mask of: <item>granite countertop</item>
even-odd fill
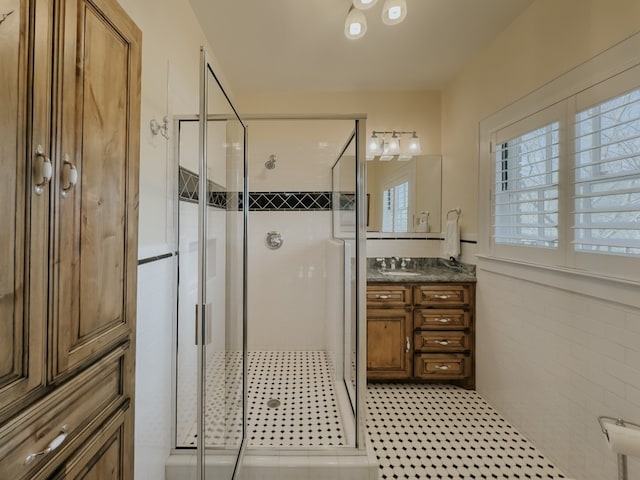
[[[405,268],[400,267],[401,260],[396,262],[396,269],[391,269],[391,256],[385,259],[386,268],[381,268],[380,262],[375,258],[367,258],[367,281],[371,283],[380,282],[422,283],[435,282],[476,282],[476,272],[475,265],[455,262],[440,258],[410,258]]]

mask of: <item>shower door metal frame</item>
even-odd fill
[[[207,300],[206,295],[207,273],[207,251],[204,240],[207,236],[208,213],[207,156],[207,124],[211,120],[235,119],[243,126],[243,143],[242,222],[243,226],[242,255],[243,326],[242,338],[242,440],[236,457],[231,480],[237,479],[246,447],[247,391],[247,233],[248,204],[247,153],[247,127],[236,110],[211,65],[205,49],[200,47],[200,100],[198,121],[199,121],[199,177],[198,248],[198,303],[196,307],[196,341],[198,349],[197,382],[197,421],[196,480],[206,480],[205,465],[206,456],[205,427],[206,353],[207,333]],[[208,74],[214,79],[234,113],[235,117],[227,115],[209,115],[208,110]]]
[[[261,120],[274,120],[289,121],[302,120],[353,121],[355,125],[356,149],[356,264],[356,329],[357,333],[356,348],[357,367],[356,372],[356,402],[354,415],[355,419],[355,448],[359,450],[365,450],[366,426],[366,207],[366,114],[339,114],[246,114],[240,115],[244,121]]]

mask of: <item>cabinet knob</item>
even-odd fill
[[[30,454],[25,458],[25,465],[29,465],[37,458],[48,454],[52,452],[58,448],[65,440],[67,436],[67,432],[68,428],[65,424],[61,429],[59,435],[54,438],[49,444],[45,450],[38,452]]]

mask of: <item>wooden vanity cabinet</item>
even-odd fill
[[[405,284],[391,283],[387,284],[369,283],[367,290],[367,376],[369,380],[405,380],[452,383],[471,389],[475,387],[474,348],[475,344],[474,323],[475,299],[475,282],[459,283]]]
[[[2,88],[3,121],[0,125],[0,222],[4,227],[0,238],[0,478],[16,480],[60,478],[133,479],[133,425],[139,164],[141,33],[115,0],[8,0],[0,28],[3,41],[0,53]]]

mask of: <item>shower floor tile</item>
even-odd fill
[[[379,463],[379,479],[561,479],[566,477],[489,405],[482,398],[477,392],[465,390],[454,386],[409,384],[372,384],[368,386],[367,411],[367,429],[372,446]]]
[[[248,353],[248,396],[247,435],[248,445],[252,447],[323,447],[344,445],[344,433],[333,386],[330,362],[325,351],[255,351]],[[214,356],[208,363],[207,372],[205,410],[205,431],[206,445],[210,447],[228,447],[239,443],[241,436],[241,356]],[[194,424],[183,442],[184,446],[196,446],[197,429]]]

